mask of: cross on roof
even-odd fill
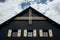
[[[29,13],[28,17],[16,17],[15,20],[28,20],[29,21],[29,25],[32,25],[32,20],[46,20],[46,18],[38,16],[32,16],[32,12],[33,14],[32,9],[29,9],[28,13]]]

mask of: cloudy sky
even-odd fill
[[[6,21],[12,17],[16,15],[20,12],[21,12],[30,6],[35,9],[37,10],[46,16],[53,20],[59,24],[60,24],[60,0],[0,0],[0,24],[1,24]]]

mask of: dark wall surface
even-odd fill
[[[54,26],[48,22],[46,21],[33,21],[32,25],[30,26],[29,27],[28,21],[14,21],[10,23],[0,30],[0,40],[59,40],[60,38],[60,30],[58,29]],[[8,30],[10,29],[16,30],[21,29],[22,31],[22,35],[23,35],[23,30],[25,29],[30,30],[37,29],[37,37],[33,38],[35,37],[27,38],[29,37],[25,38],[22,36],[20,37],[19,38],[17,37],[13,38],[15,37],[8,38],[7,34],[8,36]],[[53,33],[53,37],[52,38],[48,37],[42,37],[44,38],[39,37],[39,31],[38,33],[39,29],[47,30],[52,29]]]

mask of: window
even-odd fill
[[[24,37],[36,37],[37,35],[37,30],[36,29],[32,30],[29,30],[25,29],[24,32]]]
[[[20,37],[21,35],[21,30],[20,29],[16,30],[13,30],[9,29],[8,32],[8,37]]]
[[[40,37],[53,37],[52,29],[46,30],[44,30],[40,29],[39,32]]]
[[[28,37],[32,37],[32,32],[28,32]]]
[[[20,37],[21,35],[21,30],[19,29],[18,31],[16,30],[13,31],[12,36],[13,37]]]
[[[44,37],[48,37],[48,32],[44,32],[43,35]]]
[[[12,37],[17,37],[17,32],[13,32]]]

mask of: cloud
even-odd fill
[[[46,6],[49,6],[49,10],[45,12],[46,17],[47,16],[56,22],[60,24],[60,0],[55,0],[46,4],[48,5]]]
[[[21,6],[18,6],[18,3],[19,5],[22,1],[23,3],[23,0],[8,0],[4,3],[0,3],[0,24],[4,22],[14,16],[18,13],[22,11]]]
[[[43,14],[47,16],[51,19],[60,24],[60,0],[52,0],[54,1],[47,0],[46,3],[47,4],[42,3],[36,4],[38,3],[33,0],[29,0],[29,1],[33,1],[33,3],[31,2],[32,5],[29,5],[34,8]],[[17,14],[23,10],[25,10],[21,8],[21,3],[25,2],[23,1],[29,2],[25,0],[8,0],[4,3],[0,3],[0,24],[4,22]],[[20,4],[20,5],[19,6],[19,4]],[[26,9],[26,8],[25,7],[25,9]]]
[[[59,24],[60,24],[60,0],[52,0],[54,1],[47,0],[46,3],[48,4],[44,4],[40,3],[40,4],[35,3],[32,5],[30,6],[32,7],[40,12],[45,15]]]
[[[42,3],[38,4],[36,2],[32,5],[30,6],[42,13],[45,13],[47,11],[48,7],[47,5]]]

